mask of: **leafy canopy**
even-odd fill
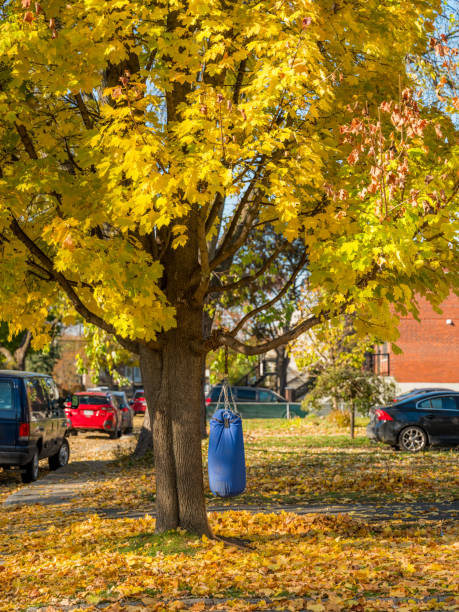
[[[70,308],[135,351],[141,342],[155,346],[162,333],[174,325],[178,307],[186,301],[199,306],[222,290],[220,270],[231,276],[231,259],[254,232],[265,226],[291,240],[302,239],[307,253],[310,285],[321,288],[324,297],[299,333],[325,316],[345,310],[358,312],[363,332],[376,320],[389,336],[397,321],[387,305],[393,301],[400,312],[413,307],[414,291],[439,304],[457,278],[456,232],[457,154],[454,123],[441,116],[441,136],[428,112],[414,106],[411,93],[401,98],[401,91],[415,84],[406,73],[405,57],[424,53],[440,7],[439,0],[369,0],[354,2],[269,0],[262,2],[99,0],[45,0],[36,6],[25,0],[2,5],[0,32],[0,249],[0,314],[14,334],[24,328],[32,330],[37,346],[46,339],[44,320],[59,294],[64,294]],[[171,253],[186,249],[195,264],[182,293],[169,291]],[[254,351],[235,337],[240,330],[221,329],[202,345],[206,351],[226,343],[237,350]],[[394,107],[379,107],[390,99],[399,105],[394,118]]]

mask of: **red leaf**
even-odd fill
[[[359,151],[356,149],[354,149],[347,158],[347,160],[349,164],[353,165],[358,161],[359,157]]]

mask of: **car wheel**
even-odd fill
[[[39,463],[38,450],[35,450],[31,460],[23,466],[23,470],[21,474],[21,478],[23,483],[29,483],[38,480]]]
[[[56,470],[67,465],[69,461],[70,451],[68,442],[65,438],[58,452],[48,458],[48,461],[50,470]]]
[[[427,445],[427,436],[425,432],[419,427],[414,425],[405,428],[401,432],[399,436],[399,444],[401,449],[406,451],[413,452],[419,452],[425,449]]]
[[[121,436],[121,432],[118,428],[113,431],[112,430],[109,434],[110,439],[116,439],[120,437]]]

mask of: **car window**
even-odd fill
[[[455,410],[457,409],[455,397],[451,396],[446,396],[441,398],[442,405],[442,409],[445,410]]]
[[[51,377],[42,379],[42,383],[45,389],[45,392],[49,398],[50,404],[53,410],[57,410],[59,407],[59,392],[57,386]]]
[[[134,399],[138,399],[144,397],[144,391],[142,390],[138,391],[137,390],[134,396]]]
[[[431,409],[434,410],[441,410],[442,408],[442,398],[432,398],[430,399]]]
[[[237,401],[256,401],[256,390],[248,389],[235,389],[236,393],[235,393]]]
[[[43,387],[39,378],[26,379],[26,386],[29,405],[32,417],[35,418],[46,418],[49,407],[48,401]]]
[[[110,398],[106,396],[86,395],[77,395],[79,396],[74,395],[72,398],[72,407],[77,407],[80,405],[105,405],[110,404]]]
[[[278,400],[277,399],[271,391],[264,390],[260,390],[259,393],[259,401],[262,402],[275,402]]]
[[[0,411],[5,412],[11,412],[14,410],[13,395],[13,389],[11,383],[7,381],[0,381]]]
[[[454,396],[445,396],[443,397],[437,397],[431,398],[421,401],[416,406],[421,409],[434,410],[457,410],[456,399]]]
[[[126,406],[128,403],[127,399],[124,393],[122,394],[112,395],[113,399],[117,400],[121,407],[122,406]]]

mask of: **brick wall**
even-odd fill
[[[442,305],[443,314],[437,314],[424,300],[420,304],[420,323],[411,317],[403,318],[400,323],[400,337],[396,344],[404,351],[402,355],[390,354],[390,372],[397,382],[448,383],[459,383],[459,298],[452,294]],[[446,325],[448,319],[452,319],[453,325]]]

